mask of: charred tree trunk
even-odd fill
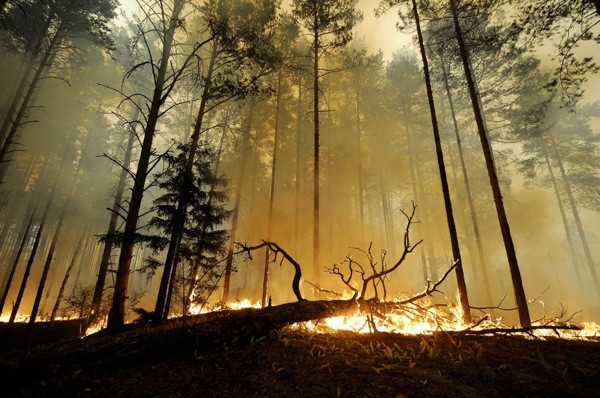
[[[437,118],[435,107],[428,62],[420,23],[420,19],[416,0],[412,0],[413,9],[422,60],[431,118],[437,157],[439,171],[444,199],[446,215],[451,242],[454,262],[457,264],[455,272],[456,273],[458,289],[458,297],[462,313],[463,322],[467,323],[471,322],[470,308],[466,284],[462,264],[461,255],[448,184]]]
[[[97,320],[101,308],[103,295],[106,282],[106,278],[110,264],[112,252],[114,246],[112,238],[117,230],[117,226],[120,210],[122,207],[124,193],[127,181],[128,170],[123,168],[119,176],[109,222],[108,228],[106,233],[107,239],[104,244],[103,250],[93,295],[88,323],[93,325]],[[130,131],[128,142],[123,162],[123,166],[128,168],[131,162],[132,153],[135,136],[135,131]],[[135,112],[134,121],[139,117],[139,112]]]
[[[600,283],[597,272],[587,240],[587,238],[580,218],[578,209],[576,204],[568,177],[565,170],[561,155],[556,144],[555,138],[551,137],[550,141],[565,189],[573,215],[577,229],[582,245],[588,266],[596,292],[600,296]]]
[[[239,217],[239,213],[242,196],[246,170],[245,170],[249,149],[253,115],[254,110],[253,103],[250,103],[246,119],[246,125],[242,132],[244,134],[241,151],[241,156],[236,183],[237,184],[232,215],[232,220],[226,264],[223,279],[223,289],[221,301],[228,303],[232,269],[233,267],[233,259],[235,240]]]
[[[57,297],[56,301],[51,314],[50,321],[54,321],[58,312],[64,293],[67,284],[71,273],[76,263],[77,258],[79,255],[84,238],[84,234],[82,234],[79,239],[72,257],[71,261],[68,266],[61,284]]]
[[[193,169],[199,145],[200,134],[201,134],[211,87],[212,77],[217,56],[217,44],[215,40],[213,46],[206,76],[204,80],[204,86],[199,109],[190,141],[190,150],[187,161],[182,189],[179,195],[177,207],[173,220],[173,226],[166,258],[154,312],[155,318],[164,320],[168,318],[172,294],[177,273],[176,267],[179,262],[179,254],[178,254],[187,217],[187,208],[190,198],[190,190],[193,183]]]
[[[267,241],[271,240],[275,190],[276,176],[277,154],[279,143],[279,126],[280,112],[282,77],[282,67],[280,65],[278,75],[278,83],[276,105],[273,152],[271,170],[271,180],[269,202],[267,234]],[[265,256],[263,280],[263,285],[261,305],[264,309],[266,305],[267,301],[269,278],[269,256],[270,254],[268,245],[265,250]]]
[[[114,329],[123,325],[125,321],[125,308],[132,257],[137,238],[137,228],[152,151],[154,135],[162,106],[166,99],[163,92],[167,70],[170,65],[171,51],[174,38],[175,30],[181,23],[179,17],[184,4],[184,0],[175,0],[172,13],[164,37],[161,60],[156,75],[153,95],[149,110],[139,159],[124,229],[112,303],[108,319],[108,329]]]
[[[470,97],[486,164],[489,179],[493,194],[496,209],[506,251],[519,315],[520,323],[522,327],[527,327],[531,326],[531,320],[517,257],[504,204],[493,157],[492,150],[484,123],[481,105],[475,85],[473,73],[471,70],[469,58],[459,21],[456,0],[450,0],[451,10],[465,75],[467,82]]]
[[[448,73],[443,58],[440,54],[440,60],[442,68],[445,91],[447,96],[451,114],[457,144],[460,163],[463,179],[464,180],[472,226],[477,248],[480,272],[488,304],[492,304],[491,288],[480,234],[479,227],[479,223],[476,214],[470,180],[468,175],[461,138],[455,111],[454,102],[451,92],[448,79]]]
[[[6,283],[4,292],[0,301],[0,314],[2,314],[4,307],[14,276],[16,270],[21,256],[29,237],[29,233],[33,224],[35,213],[34,208],[31,212],[31,215],[22,236],[21,242],[15,257]]]

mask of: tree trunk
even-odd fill
[[[22,123],[24,117],[32,97],[36,89],[45,68],[61,36],[62,30],[62,23],[61,23],[48,46],[42,59],[34,75],[27,91],[17,113],[0,151],[0,164],[5,163],[5,162],[10,151],[17,132]],[[6,164],[2,164],[3,168],[4,173],[6,169]]]
[[[2,297],[0,301],[0,315],[2,314],[7,297],[12,283],[13,278],[19,262],[20,258],[25,247],[29,237],[29,233],[31,229],[35,215],[35,211],[34,208],[31,212],[31,215],[22,236],[21,242],[17,252],[5,285],[5,289]]]
[[[196,119],[193,132],[190,141],[190,151],[188,155],[182,188],[179,194],[176,212],[173,218],[173,225],[168,249],[160,284],[155,307],[154,315],[157,320],[164,320],[168,318],[172,294],[177,272],[176,267],[179,262],[179,257],[178,253],[182,238],[187,216],[187,208],[190,198],[190,188],[194,182],[193,168],[198,150],[200,136],[202,129],[211,87],[212,77],[217,56],[217,45],[216,40],[213,45],[211,56],[204,84],[199,110]]]
[[[445,89],[449,104],[457,145],[462,174],[465,186],[473,230],[477,248],[480,273],[483,280],[483,286],[488,302],[488,306],[492,304],[491,288],[481,238],[479,230],[479,223],[476,214],[470,180],[467,171],[463,148],[454,105],[454,101],[451,92],[448,79],[448,73],[443,58],[440,54],[440,60],[442,68],[444,84]]]
[[[600,295],[600,283],[595,265],[591,253],[579,214],[577,206],[572,191],[571,186],[566,173],[562,159],[554,138],[551,136],[550,141],[560,173],[572,211],[577,229],[583,248],[586,259],[595,289],[597,294]]]
[[[66,214],[66,205],[61,214],[60,218],[53,236],[49,250],[38,287],[29,321],[29,325],[35,323],[37,316],[40,304],[44,290],[46,281],[54,256],[55,251],[62,229],[64,223],[64,219]]]
[[[313,179],[313,270],[316,283],[319,284],[320,277],[320,268],[319,264],[320,260],[320,200],[319,196],[320,192],[320,172],[319,174],[320,163],[319,152],[320,154],[319,141],[320,137],[319,92],[319,36],[317,18],[315,14],[314,26],[315,26],[313,47],[313,55],[314,59],[313,68],[313,110],[314,116],[313,120],[314,124],[314,143],[313,156],[314,160]]]
[[[450,0],[451,10],[465,75],[467,82],[470,97],[486,164],[489,179],[493,194],[496,209],[506,251],[519,315],[520,323],[522,327],[527,327],[531,326],[531,320],[518,262],[508,220],[505,209],[497,174],[494,163],[491,145],[489,141],[482,114],[482,110],[477,91],[475,87],[474,77],[471,70],[469,58],[458,18],[458,12],[455,0]]]
[[[240,164],[236,184],[236,191],[233,210],[232,211],[232,221],[229,241],[228,252],[224,274],[223,290],[221,300],[227,304],[229,297],[230,283],[233,264],[233,255],[239,216],[240,205],[243,191],[243,187],[246,173],[245,169],[249,150],[250,138],[254,108],[252,101],[249,106],[248,113],[246,117],[246,125],[242,132],[244,135],[242,144]]]
[[[13,323],[15,319],[19,309],[28,280],[32,266],[34,262],[41,239],[49,211],[53,198],[56,186],[56,181],[45,208],[35,239],[24,273],[19,291],[15,300],[9,321],[9,325]]]
[[[55,231],[42,273],[29,322],[29,324],[35,323],[39,308],[47,277],[54,259],[54,255],[62,230],[67,210],[74,195],[77,185],[84,155],[83,151],[76,167],[70,187],[64,203],[60,218]],[[87,144],[89,143],[90,135],[88,135],[84,148],[87,148]],[[62,156],[66,158],[66,154]]]
[[[357,80],[356,87],[355,97],[356,107],[356,133],[357,165],[357,180],[358,200],[359,222],[359,233],[361,245],[365,243],[364,240],[364,198],[363,175],[362,152],[362,145],[361,141],[362,131],[361,124],[360,89]]]
[[[65,275],[62,281],[56,301],[51,314],[50,321],[54,321],[58,312],[64,293],[67,284],[72,270],[73,269],[80,252],[85,233],[83,233],[80,237],[77,244],[70,263],[66,270]]]
[[[153,95],[149,110],[140,156],[137,168],[124,229],[112,303],[108,319],[108,328],[113,330],[123,325],[125,321],[125,304],[127,297],[128,284],[133,253],[137,237],[137,227],[140,211],[145,190],[145,185],[152,153],[153,141],[160,112],[165,99],[163,93],[166,75],[170,59],[175,30],[180,24],[179,16],[184,4],[184,0],[175,0],[171,17],[164,36],[162,56],[156,76]]]
[[[546,151],[544,149],[544,156],[545,160],[549,173],[552,183],[563,225],[571,258],[572,264],[576,274],[579,285],[581,286],[583,282],[577,259],[576,253],[567,219],[561,195],[555,175],[551,165],[549,157]]]
[[[106,282],[106,278],[111,258],[112,250],[114,246],[110,237],[117,231],[118,215],[122,208],[124,192],[127,182],[128,170],[122,168],[118,181],[106,236],[109,237],[105,242],[103,250],[93,296],[91,306],[89,319],[88,321],[90,325],[95,324],[101,308],[104,289]],[[135,136],[135,130],[129,131],[129,137],[123,162],[123,166],[128,168],[131,162],[132,153]],[[140,111],[135,112],[134,120],[137,120]]]
[[[280,64],[278,75],[278,83],[276,105],[273,152],[271,168],[271,179],[269,203],[267,235],[266,241],[271,241],[272,224],[273,216],[275,191],[277,156],[277,152],[279,145],[279,126],[280,112],[282,77],[282,67]],[[267,245],[265,252],[265,256],[263,282],[262,298],[261,303],[262,309],[266,306],[267,301],[269,277],[269,250]]]
[[[393,230],[393,211],[392,211],[387,190],[387,184],[383,174],[381,172],[379,181],[380,183],[381,203],[382,205],[384,226],[385,232],[386,249],[395,259],[395,246]]]
[[[298,257],[300,254],[300,214],[301,202],[300,181],[301,165],[300,161],[301,153],[301,145],[302,115],[302,96],[303,92],[302,88],[302,78],[300,75],[298,86],[298,93],[296,129],[296,165],[295,176],[295,204],[294,227],[295,225],[294,233],[297,255]]]
[[[455,272],[456,273],[458,290],[458,298],[462,313],[463,322],[467,324],[471,322],[470,308],[466,284],[463,270],[460,249],[454,217],[444,161],[444,157],[441,142],[433,95],[428,62],[423,38],[421,30],[420,21],[416,0],[412,0],[413,9],[417,30],[421,55],[422,57],[424,74],[427,92],[436,150],[438,165],[444,200],[446,215],[449,231],[453,255],[453,260],[457,265]]]

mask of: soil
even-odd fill
[[[408,336],[379,333],[366,335],[343,332],[332,334],[318,334],[288,329],[248,341],[215,342],[211,348],[202,350],[192,327],[173,323],[164,327],[141,326],[115,335],[100,334],[81,339],[64,340],[56,343],[17,348],[0,353],[0,374],[3,397],[301,397],[501,397],[513,396],[526,397],[591,397],[600,396],[600,342],[567,340],[555,338],[536,339],[512,336],[465,336],[452,338],[443,333],[427,336]]]

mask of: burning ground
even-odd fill
[[[172,320],[165,325],[133,324],[117,334],[102,332],[83,338],[73,338],[50,344],[9,349],[4,347],[0,363],[4,389],[12,396],[182,397],[195,396],[346,396],[387,397],[410,396],[599,396],[596,386],[600,383],[600,346],[596,337],[581,337],[586,331],[552,331],[545,336],[538,331],[525,334],[507,330],[489,335],[471,335],[481,328],[441,331],[411,335],[362,329],[362,333],[342,330],[350,325],[368,324],[365,317],[347,316],[281,326],[288,319],[305,319],[333,312],[355,314],[356,308],[354,302],[338,300],[294,303],[262,309],[250,308],[210,312],[193,317]]]

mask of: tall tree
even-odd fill
[[[520,322],[523,327],[527,327],[531,325],[531,319],[529,314],[529,310],[515,248],[507,216],[495,166],[491,146],[483,117],[483,112],[470,63],[468,51],[466,47],[459,19],[459,11],[455,0],[450,0],[451,11],[454,24],[456,37],[459,45],[460,53],[470,98],[486,164],[487,171],[494,199],[496,209],[508,260],[508,263],[513,284]]]
[[[429,68],[429,64],[422,32],[418,6],[416,0],[412,0],[412,9],[415,21],[420,51],[423,64],[423,71],[428,99],[439,171],[443,194],[447,221],[451,243],[453,258],[453,262],[457,264],[456,271],[458,290],[458,297],[464,323],[471,323],[470,307],[464,273],[457,231],[446,171],[443,152],[440,135]]]
[[[352,38],[352,31],[357,22],[361,20],[362,14],[356,10],[357,0],[294,0],[292,11],[293,16],[305,30],[310,38],[312,54],[313,104],[313,118],[314,138],[313,157],[314,161],[313,174],[313,268],[316,279],[318,282],[320,267],[320,148],[320,78],[326,73],[320,62],[323,55],[332,50],[346,45]]]
[[[176,31],[182,27],[180,16],[185,4],[185,0],[174,0],[171,5],[162,0],[156,0],[153,9],[146,9],[144,5],[140,4],[142,11],[146,13],[145,21],[162,28],[143,30],[139,33],[146,38],[145,42],[152,40],[158,40],[160,44],[161,56],[156,63],[152,57],[152,49],[147,48],[150,58],[147,62],[151,64],[153,77],[153,91],[152,96],[147,105],[149,110],[145,120],[141,150],[138,162],[121,242],[121,248],[116,276],[113,298],[108,320],[108,327],[113,329],[125,324],[125,308],[131,264],[134,248],[139,239],[138,232],[138,224],[143,197],[146,189],[146,181],[151,164],[151,159],[153,152],[153,143],[159,118],[163,112],[163,107],[177,83],[182,69],[169,73],[172,57],[173,44]],[[158,10],[169,10],[168,15]],[[159,37],[153,38],[152,32]]]
[[[277,3],[273,1],[262,1],[255,5],[253,0],[235,3],[218,2],[213,13],[213,4],[209,3],[206,23],[210,26],[216,26],[212,32],[214,38],[206,71],[202,78],[203,87],[199,107],[190,141],[190,146],[184,179],[178,201],[177,210],[173,218],[173,226],[154,312],[156,319],[167,319],[169,306],[165,304],[177,273],[176,268],[180,236],[187,217],[188,188],[193,180],[193,167],[196,157],[207,114],[223,103],[236,98],[242,98],[258,88],[259,79],[271,70],[272,53],[269,42],[273,33],[272,29],[276,14]]]

